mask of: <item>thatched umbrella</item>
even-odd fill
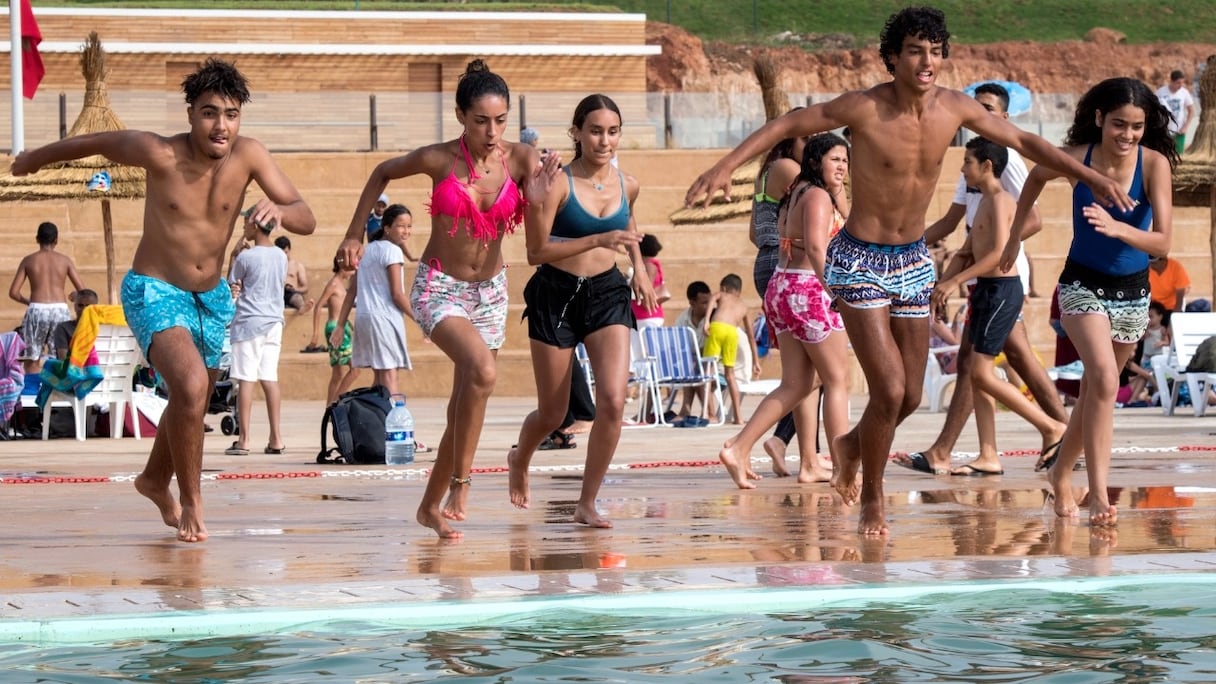
[[[146,174],[142,168],[119,165],[99,155],[78,160],[53,164],[30,176],[14,177],[9,170],[0,175],[0,201],[38,201],[88,198],[99,194],[101,198],[109,303],[117,302],[116,290],[114,242],[110,199],[137,199],[145,196]],[[68,133],[69,137],[87,134],[123,130],[125,126],[111,109],[105,82],[108,72],[105,63],[105,55],[96,32],[91,32],[82,49],[81,66],[86,85],[83,109]],[[102,172],[109,174],[105,189],[89,189],[100,184],[90,182]]]
[[[1198,88],[1201,111],[1195,137],[1175,171],[1174,177],[1175,203],[1180,205],[1195,206],[1209,205],[1211,214],[1210,251],[1212,263],[1216,265],[1216,54],[1208,57],[1205,69]],[[1213,292],[1216,293],[1216,269],[1213,269]]]
[[[755,183],[760,170],[759,161],[754,161],[739,168],[732,175],[731,197],[729,201],[720,196],[714,198],[710,205],[678,209],[669,216],[669,220],[675,225],[713,223],[751,214]],[[760,85],[767,121],[783,115],[788,109],[788,96],[779,83],[777,67],[770,57],[763,55],[753,61],[753,70]]]

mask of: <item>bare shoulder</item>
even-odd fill
[[[504,143],[507,147],[506,153],[512,176],[519,178],[523,178],[532,174],[541,161],[539,152],[534,146],[519,142],[509,143]]]
[[[630,202],[636,199],[640,191],[640,183],[637,178],[626,172],[618,169],[624,184],[626,194],[630,198]]]

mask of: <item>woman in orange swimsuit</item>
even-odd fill
[[[473,60],[460,80],[456,92],[456,115],[465,132],[457,139],[426,146],[379,164],[368,179],[337,255],[341,268],[356,268],[361,253],[367,215],[389,181],[423,173],[433,180],[431,201],[432,231],[421,257],[410,300],[422,331],[455,363],[453,388],[447,411],[447,423],[416,519],[444,539],[462,536],[448,521],[465,519],[473,456],[479,440],[489,398],[496,381],[496,355],[505,338],[507,291],[501,241],[522,223],[531,224],[561,165],[557,155],[551,155],[543,162],[534,146],[503,141],[509,113],[510,92],[504,80],[479,60]]]

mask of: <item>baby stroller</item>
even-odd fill
[[[219,366],[219,373],[215,382],[206,413],[213,415],[224,414],[219,426],[223,435],[239,435],[239,424],[237,418],[238,403],[237,403],[238,383],[230,378],[231,360],[231,346],[230,339],[226,334]]]

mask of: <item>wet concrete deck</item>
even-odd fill
[[[685,588],[846,585],[860,583],[933,582],[974,578],[1053,578],[1091,575],[1216,570],[1216,417],[1162,416],[1158,409],[1118,409],[1111,485],[1121,520],[1113,531],[1058,520],[1045,505],[1046,479],[1032,472],[1038,437],[1010,413],[997,416],[1002,449],[1025,452],[1005,458],[1006,475],[988,478],[927,476],[890,464],[886,478],[890,539],[861,539],[856,533],[857,511],[843,506],[827,485],[766,477],[755,490],[739,491],[716,461],[717,449],[733,428],[625,429],[613,468],[601,492],[600,509],[616,523],[612,530],[592,530],[570,523],[585,447],[539,453],[533,463],[531,510],[515,510],[508,501],[504,457],[532,403],[524,399],[494,398],[475,464],[475,479],[463,540],[445,543],[412,521],[432,454],[421,454],[413,469],[315,465],[321,408],[317,402],[286,402],[283,415],[289,450],[282,455],[225,456],[231,438],[214,431],[206,440],[204,497],[210,541],[195,545],[179,543],[129,481],[143,464],[150,441],[104,439],[0,442],[3,549],[0,553],[0,622],[41,621],[65,617],[160,613],[169,610],[248,608],[307,608],[437,599],[486,599]],[[894,449],[910,451],[928,447],[945,416],[920,410],[899,429]],[[413,405],[421,440],[437,443],[444,407],[441,400],[417,400]],[[252,446],[265,444],[262,407],[255,406]],[[975,450],[975,430],[969,425],[956,449]],[[852,418],[857,419],[865,398],[855,397]],[[758,472],[769,473],[767,459],[755,462]],[[62,478],[98,478],[96,482],[62,482]]]

